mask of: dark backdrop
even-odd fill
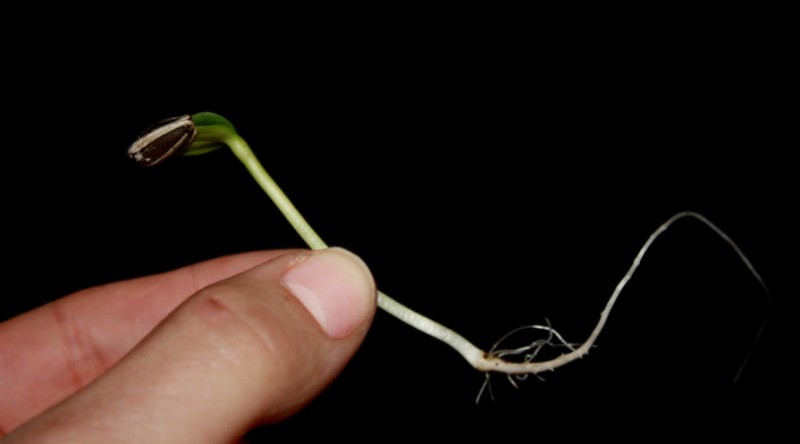
[[[349,431],[362,419],[384,430],[413,431],[426,422],[443,434],[466,429],[532,437],[544,432],[569,433],[583,427],[616,435],[632,420],[658,431],[703,423],[734,431],[751,426],[770,428],[783,422],[776,401],[794,392],[792,378],[798,367],[787,358],[796,292],[793,236],[796,168],[788,153],[797,138],[784,139],[792,120],[780,108],[785,92],[775,60],[758,52],[685,55],[637,52],[616,55],[591,46],[579,51],[434,51],[430,54],[343,53],[332,47],[292,55],[241,53],[233,67],[182,68],[131,56],[107,64],[96,55],[77,56],[66,63],[15,69],[11,83],[17,97],[4,97],[3,147],[4,293],[0,305],[3,320],[84,287],[162,271],[221,255],[259,249],[301,246],[301,242],[230,154],[221,152],[144,171],[127,160],[124,150],[145,126],[169,116],[207,110],[227,115],[324,240],[359,253],[371,267],[381,288],[398,300],[452,327],[484,348],[514,327],[549,320],[570,340],[580,342],[589,334],[607,298],[649,233],[673,213],[688,209],[703,213],[735,239],[774,291],[775,303],[768,329],[738,385],[730,382],[765,313],[766,297],[728,246],[697,222],[684,220],[659,240],[621,299],[594,351],[586,358],[539,380],[531,378],[515,392],[501,376],[494,379],[496,402],[472,403],[484,379],[448,348],[381,313],[358,355],[331,388],[307,409],[271,431],[302,438],[326,427]],[[251,437],[257,443],[268,434],[263,429]]]

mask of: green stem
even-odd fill
[[[327,245],[308,223],[277,184],[262,166],[247,143],[237,134],[232,134],[227,137],[225,141],[237,157],[244,165],[256,181],[275,204],[292,226],[311,249],[317,250],[327,248]]]

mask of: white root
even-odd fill
[[[728,243],[762,287],[771,305],[771,294],[766,284],[747,257],[730,237],[701,214],[687,211],[674,215],[653,232],[639,251],[629,269],[617,285],[601,314],[598,322],[586,341],[576,348],[569,344],[552,327],[533,325],[516,329],[503,337],[488,352],[483,354],[478,359],[468,360],[473,367],[486,373],[486,379],[479,392],[476,403],[480,400],[482,395],[487,388],[491,398],[490,372],[499,372],[509,375],[520,375],[537,374],[544,371],[553,370],[586,355],[604,328],[610,313],[620,294],[640,265],[644,256],[654,241],[676,221],[683,218],[695,218],[707,226]],[[524,329],[531,328],[549,331],[548,339],[540,339],[532,342],[526,346],[508,350],[496,350],[498,346],[510,336]],[[544,346],[560,346],[568,348],[569,352],[550,360],[534,362],[532,360]],[[767,316],[765,316],[750,350],[737,371],[734,380],[738,380],[749,360],[766,326]],[[509,362],[503,356],[525,353],[533,349],[533,353],[526,355],[524,362]],[[517,386],[512,380],[512,386]]]

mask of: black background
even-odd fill
[[[232,121],[282,187],[326,241],[359,253],[371,267],[381,289],[400,301],[449,326],[485,349],[513,327],[548,320],[568,339],[579,343],[588,335],[611,292],[650,233],[673,213],[691,209],[707,216],[737,241],[775,293],[769,327],[738,385],[731,381],[765,313],[767,298],[727,245],[696,221],[682,221],[658,240],[623,296],[591,355],[540,380],[529,379],[515,392],[501,376],[493,379],[496,401],[473,405],[483,378],[445,346],[380,313],[362,349],[333,386],[303,412],[277,426],[253,433],[254,443],[272,434],[309,438],[323,427],[342,434],[365,421],[385,431],[415,431],[424,423],[440,434],[482,429],[505,436],[570,433],[585,428],[604,434],[624,433],[627,420],[681,433],[693,425],[736,432],[747,427],[770,429],[784,424],[778,401],[795,393],[792,377],[798,369],[788,356],[796,292],[794,250],[796,164],[789,158],[797,137],[785,138],[794,121],[783,107],[788,99],[781,58],[745,41],[674,48],[669,41],[627,46],[583,40],[564,46],[541,41],[526,45],[445,42],[434,45],[357,47],[320,41],[289,51],[279,42],[248,51],[206,49],[207,54],[152,60],[150,48],[133,48],[133,54],[84,53],[69,45],[42,48],[22,57],[6,86],[16,93],[4,99],[3,206],[6,291],[0,303],[2,320],[85,287],[166,270],[224,254],[303,245],[230,153],[220,152],[145,170],[129,162],[124,151],[143,128],[165,117],[207,110],[221,113]]]

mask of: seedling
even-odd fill
[[[701,214],[687,211],[673,215],[649,236],[609,298],[596,325],[586,340],[580,344],[569,343],[550,325],[529,325],[514,330],[503,337],[486,352],[477,347],[461,335],[437,322],[410,309],[382,292],[378,291],[378,306],[403,322],[447,344],[460,354],[475,369],[486,374],[486,380],[478,396],[477,403],[488,384],[491,373],[505,373],[513,385],[528,375],[537,375],[542,372],[555,369],[586,355],[602,331],[620,294],[640,265],[643,258],[655,240],[679,219],[692,218],[708,227],[728,244],[758,282],[771,302],[770,293],[765,283],[750,261],[731,238]],[[203,112],[191,116],[187,115],[165,120],[145,131],[129,148],[128,155],[140,165],[154,166],[174,156],[203,154],[225,147],[230,148],[308,246],[313,249],[323,249],[328,247],[262,166],[248,145],[228,120],[218,114]],[[544,331],[545,336],[522,347],[507,349],[499,348],[510,336],[526,330]],[[538,353],[545,347],[558,347],[567,351],[553,359],[537,361]],[[751,349],[736,373],[735,379],[739,378],[766,326],[766,315]]]

